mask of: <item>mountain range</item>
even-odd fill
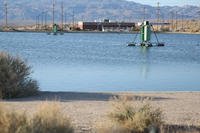
[[[109,19],[112,21],[136,21],[140,20],[144,18],[154,20],[157,18],[157,8],[155,4],[155,7],[148,5],[139,4],[132,1],[120,0],[56,0],[55,7],[55,20],[60,22],[61,16],[61,1],[64,4],[65,20],[72,23],[73,17],[75,21],[99,21],[105,19]],[[47,18],[50,22],[52,18],[52,0],[7,0],[8,17],[9,23],[31,23],[35,22],[36,17],[43,12],[47,12]],[[160,7],[160,18],[165,19],[176,18],[177,15],[177,19],[195,19],[200,18],[200,7],[196,6],[186,5],[181,7],[177,6],[164,6]],[[5,8],[4,4],[1,0],[0,5],[0,23],[3,23],[3,19],[5,18],[5,12],[4,14]]]

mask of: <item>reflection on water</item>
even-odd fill
[[[142,52],[141,56],[142,55],[144,59],[144,62],[140,64],[142,65],[141,68],[141,73],[143,78],[146,79],[148,78],[148,74],[150,70],[150,65],[148,61],[149,61],[149,57],[148,59],[149,55],[149,47],[141,47],[141,54]]]
[[[20,55],[32,65],[34,71],[33,76],[35,78],[39,81],[41,89],[51,91],[180,91],[200,91],[200,47],[196,45],[200,42],[200,35],[174,34],[158,34],[160,42],[165,42],[167,46],[163,47],[142,48],[140,47],[127,47],[125,42],[130,42],[134,35],[130,34],[110,34],[68,33],[62,36],[47,36],[46,34],[38,33],[0,33],[0,50],[7,51],[15,55]]]

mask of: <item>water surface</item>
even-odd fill
[[[133,34],[93,33],[69,33],[62,35],[55,36],[42,33],[0,33],[0,51],[7,51],[15,55],[19,55],[31,65],[34,72],[32,76],[39,81],[41,90],[48,91],[200,91],[200,35],[176,34],[158,34],[159,40],[166,43],[165,47],[142,48],[140,47],[127,47],[126,43],[133,40],[134,36]],[[153,42],[155,39],[153,36]]]

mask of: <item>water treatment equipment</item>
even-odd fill
[[[58,26],[59,25],[55,24],[54,23],[53,27],[52,31],[53,29],[53,34],[56,35],[58,31]]]
[[[151,46],[152,45],[150,41],[151,41],[151,26],[149,22],[150,21],[144,21],[142,25],[140,31],[141,39],[142,43],[141,41],[141,46]]]
[[[141,24],[140,29],[140,39],[142,41],[138,44],[135,42],[137,38],[138,34],[138,32],[136,35],[133,42],[128,43],[128,46],[143,46],[147,47],[158,46],[164,46],[164,43],[160,43],[156,34],[153,29],[153,27],[150,23],[149,21],[145,21]],[[152,38],[151,39],[152,33],[154,33],[155,37],[157,42],[155,43],[153,43],[151,42]]]

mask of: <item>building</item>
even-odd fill
[[[78,27],[80,30],[91,31],[132,31],[135,27],[135,23],[131,22],[111,22],[108,20],[104,20],[104,22],[78,22]]]

